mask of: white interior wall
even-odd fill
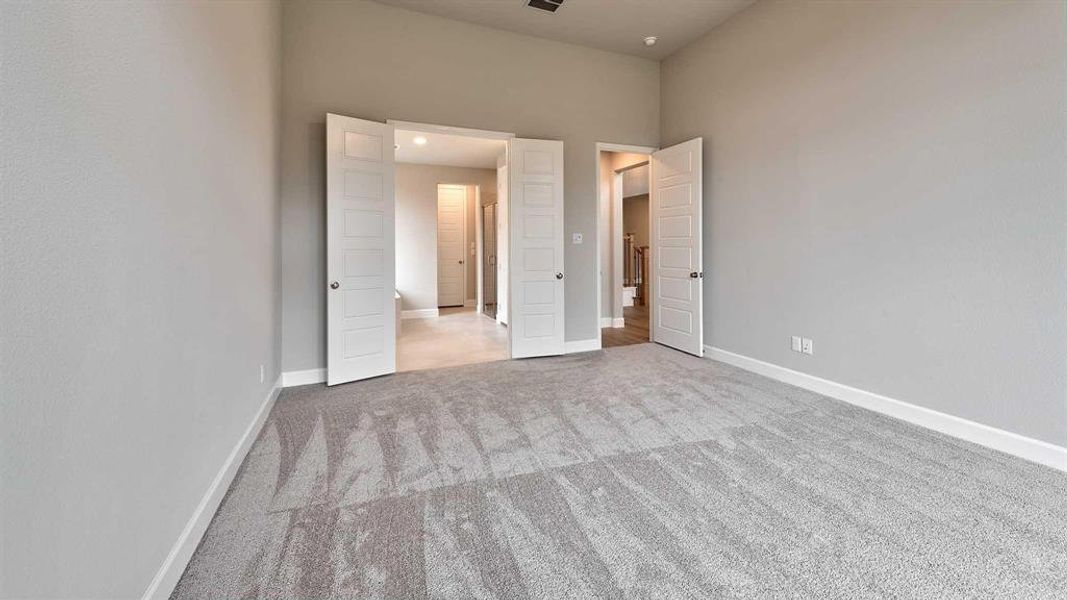
[[[281,76],[280,9],[276,2],[56,2],[3,2],[0,19],[0,172],[0,448],[0,598],[138,598],[143,594],[249,425],[272,394],[279,373],[281,312],[278,167]]]
[[[654,61],[482,27],[361,0],[345,2],[285,2],[283,24],[283,139],[284,363],[286,372],[325,367],[324,183],[323,124],[326,111],[373,120],[397,119],[515,133],[521,137],[563,140],[565,146],[565,316],[565,340],[586,341],[596,338],[597,295],[595,167],[594,143],[602,141],[654,146],[659,138],[659,64]],[[586,243],[570,244],[572,233],[583,233]]]
[[[704,137],[705,339],[711,346],[1062,446],[1067,445],[1067,54],[1067,4],[1060,2],[758,2],[662,63],[662,145]],[[814,339],[814,356],[790,351],[791,334]]]
[[[631,196],[625,196],[623,200],[623,234],[633,233],[635,246],[649,246],[649,195],[645,193]]]

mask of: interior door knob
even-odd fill
[[[339,283],[340,282],[334,281],[330,283],[330,288],[333,289],[338,289],[339,287]]]
[[[699,277],[699,273],[697,272],[692,272],[689,274],[690,278],[697,278]]]
[[[463,260],[459,260],[458,262],[459,264],[463,264],[464,261]]]
[[[564,278],[564,274],[560,272],[556,274],[556,279],[561,280]]]

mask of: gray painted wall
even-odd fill
[[[264,401],[279,372],[280,291],[279,202],[277,169],[280,108],[280,7],[272,2],[180,3],[28,2],[2,4],[0,20],[0,136],[2,219],[0,223],[0,490],[0,597],[135,598],[145,590],[222,465]],[[265,365],[266,383],[259,383],[259,365]]]
[[[437,229],[437,184],[479,185],[483,195],[496,196],[496,169],[485,169],[418,164],[397,164],[395,190],[397,207],[396,212],[397,290],[402,294],[404,310],[437,308]],[[469,256],[469,245],[476,242],[476,215],[474,197],[470,196],[467,203],[466,246],[468,251],[466,300],[476,298],[477,260]]]
[[[916,2],[795,3],[769,2],[754,5],[661,64],[663,146],[701,135],[705,137],[705,335],[710,345],[1049,442],[1067,444],[1067,149],[1067,50],[1064,2],[960,3]],[[789,351],[790,334],[814,338],[814,357]]]
[[[623,198],[623,233],[635,233],[635,246],[641,247],[649,245],[650,228],[649,221],[649,194],[637,195]]]
[[[328,111],[382,122],[389,118],[512,132],[523,137],[558,139],[565,141],[565,224],[568,241],[572,232],[583,232],[586,244],[566,246],[566,340],[596,338],[595,141],[653,145],[659,140],[659,66],[657,62],[467,24],[364,1],[345,2],[285,2],[283,22],[283,205],[284,371],[325,367],[324,116]]]

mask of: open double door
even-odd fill
[[[332,385],[396,372],[394,130],[391,124],[327,114],[327,384]],[[507,312],[510,357],[514,358],[564,354],[564,266],[563,142],[557,141],[510,138],[507,146],[509,263]],[[701,142],[699,138],[651,154],[651,226],[654,312],[651,324],[652,340],[702,357],[703,351],[702,327]]]
[[[327,384],[332,385],[396,372],[394,126],[389,124],[327,114]],[[510,138],[507,147],[509,182],[509,275],[508,328],[510,357],[515,358],[564,354],[563,142]]]

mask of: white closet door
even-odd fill
[[[654,152],[651,159],[652,190],[651,257],[653,312],[652,341],[703,357],[702,285],[703,280],[702,257],[702,138],[697,138],[680,144]]]
[[[394,128],[390,125],[331,114],[327,114],[327,346],[327,384],[332,385],[396,372],[395,269]]]
[[[439,307],[463,306],[466,292],[465,269],[465,222],[467,190],[465,186],[455,185],[438,185],[437,233],[437,258],[438,298],[437,303]]]
[[[510,218],[510,270],[509,332],[511,356],[515,358],[564,354],[564,267],[563,142],[514,138],[508,141],[510,192],[508,199]]]

